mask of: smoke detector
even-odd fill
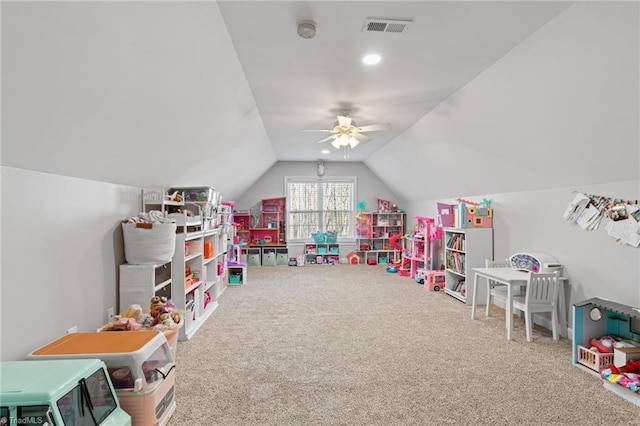
[[[317,29],[316,23],[312,21],[303,21],[298,23],[297,30],[297,34],[302,38],[307,39],[311,39],[315,37]]]

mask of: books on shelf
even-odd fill
[[[447,265],[447,268],[451,270],[460,274],[464,274],[465,268],[465,254],[458,252],[448,252],[446,261]]]
[[[465,245],[464,234],[450,234],[449,238],[448,238],[446,243],[448,248],[456,250],[464,251],[465,249]]]

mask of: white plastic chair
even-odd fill
[[[559,286],[559,271],[549,273],[533,273],[529,271],[525,295],[513,296],[513,308],[521,311],[525,314],[526,336],[528,342],[532,341],[531,334],[532,336],[533,317],[533,313],[551,312],[552,322],[552,332],[554,341],[558,341],[558,312]]]
[[[496,304],[497,301],[500,301],[503,308],[505,306],[507,297],[507,287],[504,285],[493,280],[487,280],[487,288],[486,295],[487,293],[486,306],[486,317],[490,316],[490,312],[491,304]],[[509,260],[500,261],[485,259],[485,268],[510,268],[511,266]]]

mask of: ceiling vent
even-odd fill
[[[409,25],[414,21],[410,20],[389,19],[367,18],[365,21],[362,32],[383,33],[405,33],[408,29]]]

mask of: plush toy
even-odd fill
[[[178,328],[182,326],[183,322],[182,313],[179,311],[172,311],[171,314],[173,321],[176,325]]]
[[[157,318],[162,312],[164,308],[164,306],[167,301],[166,297],[157,296],[153,296],[150,303],[150,313],[153,318]]]
[[[157,322],[152,328],[156,330],[162,331],[180,328],[182,325],[182,316],[179,311],[175,311],[171,313],[161,313],[157,319]]]
[[[120,316],[122,315],[116,315],[112,323],[104,325],[99,331],[136,331],[140,329],[141,325],[134,320],[136,319]]]
[[[173,310],[175,305],[171,298],[169,299],[164,303],[162,313],[171,313]]]

